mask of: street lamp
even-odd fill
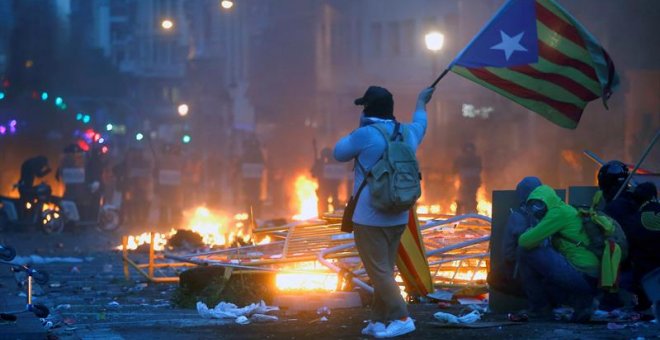
[[[163,19],[161,22],[161,27],[166,30],[170,30],[174,27],[174,23],[172,20],[168,19]]]
[[[230,9],[234,6],[234,2],[230,0],[222,0],[220,4],[225,9]]]
[[[189,111],[189,106],[186,104],[182,104],[178,106],[177,110],[179,115],[183,117],[187,115]]]
[[[425,42],[427,49],[435,53],[439,51],[443,48],[444,42],[444,36],[442,33],[435,31],[431,31],[425,35]]]

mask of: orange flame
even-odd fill
[[[482,185],[478,190],[477,193],[477,210],[478,214],[487,216],[491,217],[492,215],[492,203],[487,197],[487,193],[485,188],[486,187]]]
[[[295,204],[299,209],[297,214],[293,216],[293,219],[299,221],[312,219],[318,217],[318,198],[316,192],[318,188],[318,183],[311,178],[305,175],[301,175],[296,178],[295,185],[296,200]]]
[[[195,232],[201,236],[204,244],[211,247],[216,246],[223,246],[232,244],[236,241],[240,239],[243,243],[266,244],[271,242],[270,236],[266,236],[258,242],[253,236],[250,223],[246,223],[250,216],[246,213],[241,213],[234,215],[233,219],[227,217],[221,213],[212,211],[205,207],[198,207],[193,211],[183,229]],[[154,250],[159,251],[164,250],[168,239],[178,232],[176,229],[172,229],[166,233],[154,233]],[[138,235],[128,237],[127,249],[134,250],[142,245],[150,243],[150,233],[146,232]],[[115,248],[121,250],[122,245]]]
[[[279,291],[286,291],[335,291],[338,283],[338,274],[329,272],[318,262],[300,262],[283,268],[283,272],[276,274],[276,286]],[[294,272],[286,272],[287,269]]]

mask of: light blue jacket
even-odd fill
[[[334,150],[334,156],[337,161],[346,162],[357,159],[361,166],[355,166],[353,195],[356,193],[365,176],[363,168],[367,171],[381,158],[385,150],[386,142],[383,136],[376,128],[368,125],[375,124],[383,124],[391,135],[394,131],[395,121],[373,118],[362,117],[360,127],[338,141]],[[353,218],[353,222],[362,225],[369,226],[386,227],[406,224],[408,219],[408,212],[398,213],[387,213],[376,210],[371,205],[371,200],[368,184],[360,195]],[[418,110],[414,112],[412,122],[403,124],[407,132],[405,137],[406,141],[415,151],[421,143],[427,127],[427,115],[426,110]]]

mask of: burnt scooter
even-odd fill
[[[46,318],[50,313],[49,309],[44,304],[32,304],[32,289],[33,281],[41,285],[48,283],[49,275],[45,272],[36,270],[26,265],[18,265],[10,263],[15,257],[16,253],[14,248],[7,246],[0,245],[0,265],[8,265],[14,273],[25,272],[27,275],[27,298],[25,309],[14,311],[0,311],[0,319],[6,321],[16,321],[17,319],[16,314],[27,312],[32,312],[37,318]]]

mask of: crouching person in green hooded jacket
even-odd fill
[[[527,198],[526,209],[538,219],[539,223],[519,236],[518,269],[524,290],[529,302],[532,315],[543,317],[551,315],[553,305],[567,304],[573,307],[574,311],[571,321],[578,322],[588,322],[593,311],[594,299],[597,293],[597,280],[600,262],[598,258],[586,248],[567,240],[573,240],[588,244],[589,240],[576,209],[563,202],[552,188],[546,185],[542,185],[533,190]],[[553,247],[539,246],[549,237]]]

